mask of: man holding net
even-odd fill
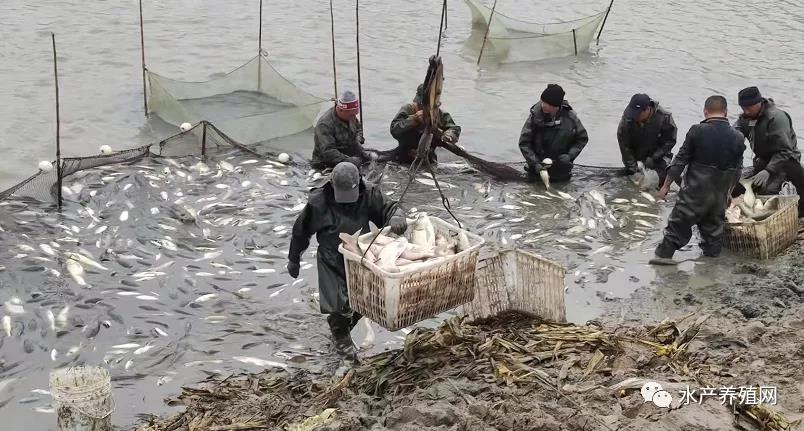
[[[532,106],[528,117],[522,129],[519,141],[519,147],[526,161],[525,169],[528,175],[529,181],[537,181],[540,170],[547,169],[551,181],[567,181],[571,178],[574,162],[588,142],[588,134],[574,110],[564,98],[565,93],[561,86],[554,84],[549,84],[542,94],[540,102]],[[546,158],[551,159],[552,164],[545,163]]]
[[[378,187],[370,186],[363,181],[357,167],[352,163],[346,161],[337,164],[333,170],[329,181],[322,187],[312,190],[307,203],[293,226],[287,269],[293,279],[299,276],[301,255],[309,245],[311,236],[315,234],[318,242],[317,263],[321,313],[326,314],[337,354],[353,359],[357,351],[350,335],[351,330],[362,316],[352,311],[349,302],[343,255],[338,251],[341,233],[352,235],[359,230],[367,233],[370,221],[377,226],[391,225],[391,232],[401,235],[408,227],[404,217],[396,216],[397,202],[389,201]]]
[[[347,161],[359,167],[365,162],[377,158],[374,154],[367,151],[363,148],[364,140],[362,125],[358,117],[360,110],[359,101],[353,92],[347,90],[337,101],[335,106],[326,111],[320,118],[315,126],[314,139],[314,147],[311,164],[314,169],[321,170],[331,169],[341,162]]]
[[[410,164],[415,160],[419,143],[425,128],[422,107],[422,101],[424,90],[424,84],[419,84],[413,103],[407,104],[402,107],[392,121],[390,127],[390,133],[398,141],[398,146],[394,152],[393,157],[399,164]],[[428,156],[431,163],[437,163],[436,148],[445,144],[452,145],[456,144],[460,136],[461,127],[456,124],[449,113],[442,111],[439,106],[438,111],[440,115],[438,122],[438,126],[441,132],[440,140],[435,136]]]
[[[637,162],[642,162],[645,169],[655,170],[658,174],[660,186],[664,181],[668,165],[672,157],[672,150],[677,140],[677,129],[671,113],[667,111],[646,94],[634,94],[624,112],[617,131],[617,137],[624,167],[624,173],[630,176],[640,173]]]

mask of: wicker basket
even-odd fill
[[[471,301],[474,297],[475,275],[479,249],[485,241],[479,236],[466,232],[471,247],[455,255],[411,271],[396,273],[390,273],[365,260],[361,263],[362,256],[344,249],[342,245],[338,248],[345,258],[346,276],[351,308],[390,331],[398,330],[427,319]],[[460,232],[460,229],[436,217],[429,216],[436,233]],[[412,234],[412,230],[408,230],[408,235]]]
[[[566,321],[564,282],[566,269],[560,265],[535,254],[519,250],[506,250],[494,253],[478,262],[476,291],[474,300],[464,306],[462,311],[471,320],[481,319],[491,317],[505,311],[520,311],[549,321],[562,323]]]
[[[795,242],[798,230],[798,195],[792,196],[775,196],[775,198],[779,200],[779,210],[771,216],[761,221],[753,222],[727,223],[723,243],[724,247],[744,256],[767,259],[776,255]],[[759,196],[758,198],[765,200],[774,196]]]

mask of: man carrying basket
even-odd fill
[[[321,313],[326,314],[336,351],[340,355],[354,359],[357,350],[350,336],[351,329],[357,324],[362,316],[352,310],[349,303],[344,260],[338,249],[340,242],[339,233],[345,233],[351,235],[358,231],[368,232],[370,221],[379,227],[389,224],[393,233],[400,235],[406,231],[407,223],[404,217],[395,215],[398,209],[397,202],[387,200],[379,187],[368,185],[361,179],[358,168],[350,162],[340,162],[333,170],[329,181],[321,187],[311,191],[308,202],[297,219],[293,227],[287,267],[289,273],[294,279],[299,276],[301,256],[309,245],[311,236],[315,234],[318,242],[317,261]]]

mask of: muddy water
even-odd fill
[[[79,173],[66,182],[68,201],[61,216],[46,207],[15,201],[0,205],[3,232],[0,313],[11,318],[10,336],[3,336],[0,402],[3,416],[21,424],[36,423],[41,430],[54,428],[54,416],[49,413],[50,397],[34,390],[46,390],[49,370],[72,364],[106,364],[112,372],[118,407],[114,423],[131,424],[139,412],[165,411],[160,401],[183,385],[212,374],[253,370],[266,366],[322,368],[336,366],[329,349],[325,320],[317,313],[317,287],[313,247],[303,257],[301,278],[293,281],[284,269],[292,224],[302,207],[309,182],[305,167],[282,167],[233,153],[220,155],[220,163],[209,160],[210,172],[202,171],[197,159],[146,159],[129,166],[113,166]],[[632,217],[628,211],[662,214],[663,208],[632,191],[630,184],[593,172],[580,171],[573,186],[555,188],[553,197],[540,187],[501,184],[482,180],[459,164],[444,162],[440,180],[457,218],[474,232],[481,232],[488,243],[534,250],[568,267],[567,290],[569,319],[581,323],[596,316],[602,301],[625,295],[649,280],[653,271],[634,264],[655,244],[655,233],[624,238],[643,228],[635,220],[658,224],[656,217]],[[426,211],[448,219],[427,177],[420,177],[412,184],[404,211]],[[398,167],[386,166],[383,190],[393,199],[406,179]],[[74,279],[66,265],[66,252],[82,252],[99,264],[84,263],[85,273]],[[388,333],[375,326],[376,341],[370,352],[399,346],[405,332]],[[600,220],[600,224],[575,233],[583,218]],[[605,208],[589,195],[590,190],[602,191],[607,202]],[[366,339],[365,327],[359,326],[354,335],[358,345]],[[185,215],[184,206],[198,213],[195,222]],[[613,204],[615,198],[627,199],[629,204]],[[430,327],[441,318],[422,323]]]
[[[802,49],[801,5],[795,2],[756,2],[745,0],[723,3],[687,0],[646,4],[633,0],[616,0],[599,46],[576,58],[476,68],[477,47],[467,43],[473,34],[468,8],[462,1],[449,1],[449,23],[441,49],[446,69],[444,105],[464,128],[464,143],[470,149],[511,160],[519,159],[515,140],[528,111],[547,82],[561,82],[569,99],[590,132],[590,143],[580,159],[588,164],[618,165],[615,136],[618,118],[632,93],[646,91],[674,112],[682,137],[689,126],[700,119],[702,102],[713,92],[723,93],[736,108],[736,92],[754,83],[790,112],[797,128],[804,107],[796,96],[804,87],[797,65]],[[39,2],[7,0],[1,2],[0,107],[0,189],[29,176],[40,159],[53,159],[54,117],[49,31],[57,33],[60,62],[64,153],[71,156],[95,154],[102,143],[117,149],[139,146],[165,134],[143,118],[137,4],[59,0]],[[147,60],[149,69],[172,78],[199,82],[234,69],[257,54],[257,1],[221,3],[213,0],[144,1]],[[363,0],[361,4],[361,54],[365,123],[370,146],[391,148],[388,125],[399,106],[411,99],[417,83],[424,77],[427,57],[435,50],[440,2]],[[262,44],[277,69],[307,91],[326,97],[333,95],[328,2],[278,0],[265,3]],[[335,3],[339,88],[356,87],[353,1]],[[557,8],[534,7],[531,1],[511,0],[498,3],[500,12],[539,22],[575,18],[605,9],[608,1],[582,0]],[[309,157],[310,144],[297,150]]]

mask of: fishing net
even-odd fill
[[[186,82],[174,80],[150,71],[147,72],[149,109],[165,121],[178,126],[186,122],[194,124],[204,121],[211,122],[232,139],[246,145],[295,134],[313,127],[317,116],[329,99],[322,99],[303,91],[279,74],[262,55],[258,55],[247,63],[222,77],[203,82]]]
[[[60,181],[83,170],[110,165],[135,162],[147,156],[176,157],[183,157],[195,155],[206,155],[207,151],[235,148],[254,155],[259,156],[256,152],[234,140],[213,124],[202,121],[187,131],[176,134],[161,141],[157,144],[150,144],[136,148],[123,150],[107,154],[101,154],[84,157],[61,158],[61,173],[57,168],[57,161],[52,162],[53,169],[46,171],[42,170],[21,182],[0,193],[0,201],[12,198],[21,199],[30,199],[47,203],[53,203],[58,202],[58,189]]]
[[[530,61],[576,55],[581,52],[587,51],[606,14],[606,11],[571,21],[548,23],[529,22],[510,17],[495,10],[493,14],[491,9],[478,0],[466,0],[472,14],[473,24],[485,31],[488,26],[488,34],[485,48],[493,50],[493,57],[508,62]]]

